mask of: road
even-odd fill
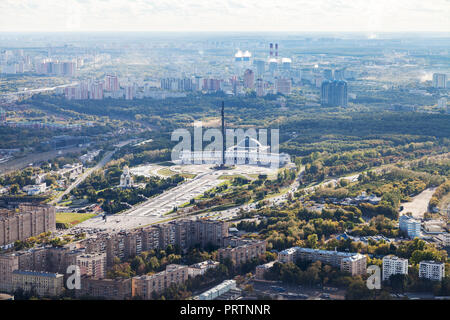
[[[97,165],[92,168],[91,168],[86,171],[79,177],[63,192],[50,202],[50,204],[55,204],[61,201],[62,198],[69,193],[80,184],[90,175],[97,170],[98,170],[104,167],[111,159],[115,152],[121,148],[122,147],[134,141],[135,140],[126,140],[128,141],[123,141],[116,145],[116,149],[114,151],[110,151],[106,152],[104,156],[97,164]]]
[[[14,92],[7,93],[0,95],[1,96],[27,95],[30,94],[48,92],[53,91],[57,89],[58,88],[63,88],[76,85],[80,82],[72,82],[72,83],[50,87],[39,88],[33,89],[25,90]]]
[[[65,191],[61,193],[54,199],[49,203],[51,204],[55,204],[61,201],[62,198],[69,193],[80,184],[89,176],[95,171],[102,168],[107,163],[110,161],[115,151],[110,151],[105,154],[105,155],[99,162],[97,165],[87,170],[72,183]]]
[[[0,164],[0,174],[6,174],[18,170],[22,169],[26,167],[31,163],[35,163],[49,160],[64,154],[75,152],[78,152],[82,150],[82,148],[74,147],[76,148],[70,148],[39,153],[34,153],[21,158],[14,159]]]

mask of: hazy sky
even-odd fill
[[[362,31],[366,32],[389,31],[450,31],[450,0],[0,0],[0,31],[183,31]]]

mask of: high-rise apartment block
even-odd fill
[[[321,85],[321,104],[325,106],[342,107],[347,107],[348,103],[347,82],[343,81],[323,81]]]
[[[246,240],[238,238],[230,238],[225,240],[225,247],[218,250],[219,261],[223,261],[226,259],[230,259],[234,264],[234,265],[238,266],[252,259],[260,256],[265,253],[267,244],[265,240]]]
[[[393,255],[388,255],[384,257],[383,256],[382,273],[382,280],[384,281],[389,280],[389,278],[393,275],[397,274],[401,274],[405,275],[408,274],[408,259],[403,259]]]
[[[7,210],[0,210],[0,246],[8,245],[13,243],[18,240],[23,241],[30,237],[36,236],[42,233],[51,231],[52,232],[56,230],[55,209],[53,206],[37,204],[21,204],[18,208],[18,212]]]
[[[82,254],[76,257],[76,264],[79,266],[81,275],[84,275],[99,279],[106,277],[106,253],[97,253],[93,254]]]
[[[83,242],[87,253],[100,252],[105,252],[108,266],[112,266],[115,256],[122,260],[139,254],[143,251],[155,249],[166,249],[169,245],[176,246],[183,250],[185,250],[196,245],[204,247],[208,245],[219,247],[223,246],[225,237],[228,237],[228,223],[223,221],[201,220],[193,220],[181,219],[172,222],[130,231],[122,232],[115,234],[107,234],[99,235],[94,239],[88,239]]]
[[[13,271],[19,269],[19,263],[17,255],[0,255],[0,292],[7,292],[9,293],[13,291],[12,282],[12,275]]]
[[[434,73],[432,83],[433,81],[433,87],[436,88],[446,88],[447,86],[447,75],[442,73]]]
[[[105,90],[108,91],[117,91],[120,89],[118,77],[115,75],[106,75],[105,80]]]
[[[409,238],[413,239],[421,236],[421,222],[408,215],[402,215],[399,219],[399,229],[405,232]]]
[[[181,284],[185,282],[188,278],[188,273],[189,267],[184,265],[179,265],[171,264],[166,267],[166,270],[152,275],[147,275],[135,277],[132,280],[132,296],[135,297],[136,296],[147,300],[152,299],[153,293],[161,293],[172,285]]]
[[[436,281],[441,281],[444,276],[445,278],[445,264],[440,262],[432,261],[421,261],[419,265],[419,277],[422,278],[431,280]]]
[[[254,87],[254,83],[255,77],[254,72],[250,69],[246,69],[244,73],[244,88],[251,89],[255,88]]]
[[[280,93],[285,95],[289,95],[291,92],[291,79],[284,78],[280,78],[276,80],[276,87],[277,93]]]

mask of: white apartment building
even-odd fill
[[[286,249],[278,253],[278,261],[281,263],[287,263],[294,262],[298,259],[309,261],[320,261],[325,264],[340,268],[340,270],[350,273],[352,276],[366,273],[367,264],[367,260],[366,256],[356,253],[352,253],[322,250],[298,247],[294,247],[292,248]]]
[[[443,246],[446,247],[450,247],[450,233],[443,233]]]
[[[400,230],[405,231],[409,237],[413,239],[421,236],[421,231],[420,233],[421,227],[421,222],[408,215],[402,215],[399,219],[399,226]]]
[[[390,275],[400,274],[404,274],[404,275],[408,274],[408,259],[403,259],[393,255],[388,255],[383,258],[382,279],[384,281],[388,280],[392,276]]]
[[[432,261],[421,261],[419,265],[419,277],[435,281],[441,281],[442,279],[445,275],[445,264],[440,262]]]

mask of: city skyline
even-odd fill
[[[272,1],[258,1],[250,0],[243,3],[232,0],[220,1],[156,1],[138,0],[125,3],[117,0],[73,0],[57,1],[51,0],[38,2],[33,0],[17,1],[6,0],[0,3],[1,18],[0,25],[0,32],[27,31],[43,32],[50,31],[176,31],[259,31],[326,32],[330,31],[351,32],[355,31],[368,33],[368,37],[376,37],[376,32],[450,32],[450,0],[433,0],[432,4],[416,0],[410,1],[399,0],[394,2],[385,0],[379,1],[370,0],[342,1],[321,0],[317,1],[284,1],[280,4]]]

